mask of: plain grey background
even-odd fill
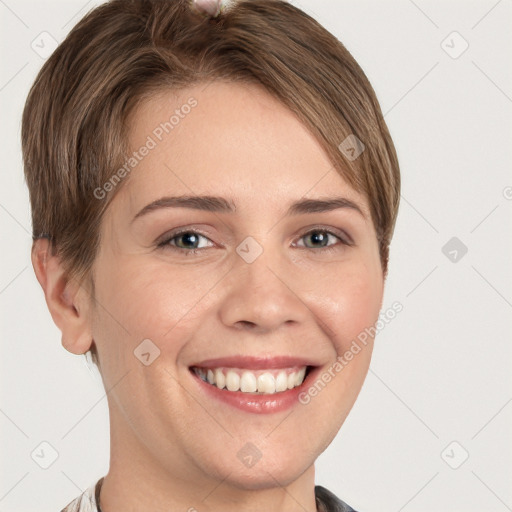
[[[502,512],[512,509],[512,383],[511,379],[512,259],[512,67],[512,4],[511,0],[447,1],[293,0],[340,39],[364,69],[377,94],[398,152],[402,174],[402,199],[391,254],[383,311],[398,300],[404,308],[377,336],[371,368],[357,402],[333,444],[318,458],[316,480],[361,512],[479,511]],[[2,455],[0,491],[0,512],[58,511],[108,470],[109,440],[107,400],[98,373],[88,368],[83,356],[70,355],[60,344],[60,332],[54,325],[30,263],[31,231],[28,191],[24,182],[20,146],[20,117],[28,90],[54,41],[61,41],[75,23],[99,2],[79,0],[45,2],[0,0],[1,52],[0,86],[1,136],[0,211],[2,244],[0,274],[1,336],[2,343],[0,420]]]

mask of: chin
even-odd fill
[[[296,480],[309,468],[314,464],[314,458],[306,456],[308,451],[303,450],[299,451],[290,449],[285,453],[274,453],[266,456],[263,452],[257,461],[258,454],[251,461],[243,462],[243,454],[235,458],[236,462],[229,464],[224,463],[222,468],[210,468],[206,471],[214,470],[210,474],[217,473],[223,482],[239,489],[252,490],[258,490],[274,488],[277,486],[287,486]],[[271,446],[267,450],[272,451]]]

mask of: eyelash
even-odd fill
[[[170,242],[181,235],[188,234],[199,235],[209,240],[209,238],[197,231],[190,229],[185,229],[172,233],[163,240],[157,243],[157,248],[165,250],[170,249],[174,251],[196,254],[208,248],[192,249],[181,248],[169,244]],[[327,229],[319,228],[314,228],[300,235],[300,239],[304,238],[304,237],[313,233],[325,233],[333,236],[341,242],[341,245],[349,247],[354,245],[353,243],[344,239],[339,235]],[[330,252],[336,250],[340,244],[334,244],[329,246],[317,248],[312,248],[304,247],[304,249],[312,251]]]

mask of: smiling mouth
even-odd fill
[[[207,383],[222,390],[260,395],[271,395],[280,393],[298,387],[302,384],[312,368],[311,366],[298,366],[286,368],[259,370],[251,370],[240,368],[229,368],[225,367],[207,368],[193,366],[189,369],[202,380]]]

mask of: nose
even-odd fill
[[[310,313],[301,294],[300,281],[293,276],[293,264],[281,255],[277,249],[267,249],[250,264],[241,257],[236,261],[226,283],[226,293],[223,297],[220,308],[220,316],[224,325],[254,332],[266,332],[275,330],[286,324],[299,324],[305,320]]]

